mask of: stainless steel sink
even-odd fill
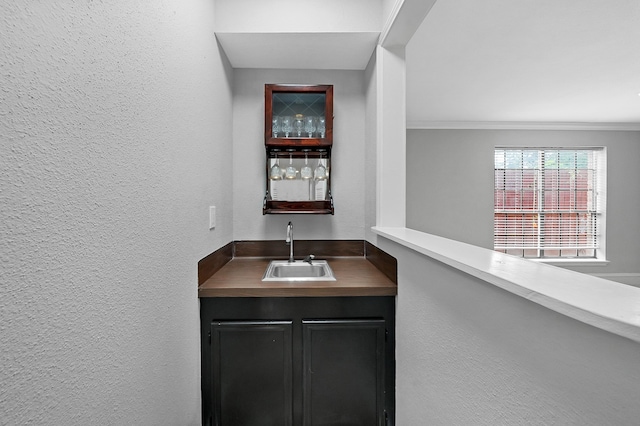
[[[323,260],[313,260],[312,263],[301,261],[290,262],[286,260],[271,261],[267,268],[263,277],[262,281],[334,281],[336,280],[330,267],[327,261]]]

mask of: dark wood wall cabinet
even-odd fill
[[[333,143],[333,85],[300,85],[266,84],[265,89],[265,138],[266,160],[266,193],[263,203],[263,214],[294,213],[319,214],[334,214],[334,209],[331,188],[331,159]]]
[[[395,297],[351,297],[295,298],[201,298],[203,425],[230,426],[387,426],[393,424],[395,392]]]

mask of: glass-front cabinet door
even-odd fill
[[[333,85],[284,85],[266,84],[265,89],[265,144],[272,146],[331,146],[333,141]]]
[[[331,153],[333,142],[333,85],[284,85],[266,84],[265,89],[265,137],[266,159],[266,193],[263,205],[263,214],[294,213],[325,214],[333,214],[334,210],[331,192]]]

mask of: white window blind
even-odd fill
[[[534,258],[597,258],[601,252],[604,190],[604,149],[598,148],[563,149],[559,148],[529,149],[495,148],[494,224],[494,249],[505,253]]]

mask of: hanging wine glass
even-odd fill
[[[282,171],[279,165],[279,160],[277,152],[276,155],[275,164],[271,167],[270,172],[270,179],[273,180],[281,180],[282,178]]]
[[[292,154],[290,154],[289,163],[289,165],[286,170],[285,177],[286,179],[290,179],[290,180],[298,178],[297,177],[298,172],[297,169],[293,166],[292,161]]]
[[[308,164],[308,152],[309,151],[305,150],[305,164],[303,168],[302,166],[301,173],[301,178],[304,180],[309,180],[313,178],[313,171],[309,165]]]
[[[323,163],[323,154],[321,151],[320,155],[320,159],[318,160],[318,164],[314,172],[314,200],[321,201],[326,200],[327,188],[327,170]]]
[[[318,159],[318,164],[315,170],[314,175],[315,180],[326,180],[327,178],[327,174],[326,167],[322,164],[323,160],[322,155],[324,154],[321,154],[321,156],[319,160]]]

